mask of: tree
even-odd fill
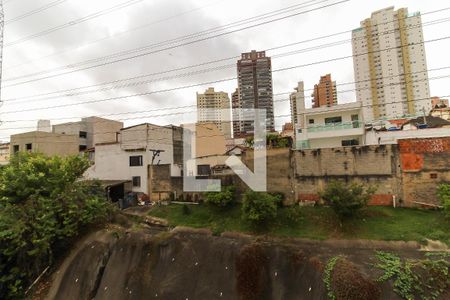
[[[444,211],[447,217],[450,219],[450,184],[442,183],[444,184],[439,185],[438,190],[438,196],[444,208]]]
[[[251,191],[247,191],[244,195],[242,209],[242,215],[244,219],[252,223],[253,225],[260,226],[266,225],[276,217],[277,213],[277,204],[278,198],[267,193],[257,192]]]
[[[104,192],[99,183],[95,181],[78,181],[89,166],[89,162],[86,158],[77,156],[64,158],[58,157],[48,157],[41,154],[17,153],[11,159],[10,164],[0,169],[0,299],[23,298],[23,290],[47,265],[51,265],[55,255],[67,242],[68,238],[76,236],[82,228],[89,224],[105,220],[112,208],[106,199]]]
[[[347,185],[337,181],[333,181],[328,184],[324,191],[320,193],[321,197],[325,200],[328,205],[330,205],[339,218],[342,220],[353,217],[361,208],[365,207],[370,199],[371,195],[374,194],[376,189],[374,187],[364,188],[364,185],[355,183]]]

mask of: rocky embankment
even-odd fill
[[[315,241],[292,239],[278,239],[248,236],[226,232],[220,236],[214,236],[208,231],[183,228],[176,228],[170,231],[150,226],[126,228],[116,226],[106,230],[102,230],[94,233],[78,244],[71,254],[53,274],[51,280],[51,285],[47,292],[46,299],[78,300],[83,299],[166,299],[170,300],[217,299],[328,299],[327,288],[324,279],[327,262],[338,255],[342,256],[331,275],[329,282],[333,289],[348,292],[349,299],[400,299],[389,283],[378,283],[375,279],[380,275],[380,271],[373,268],[375,250],[381,250],[395,252],[406,258],[422,257],[417,243],[355,241]]]

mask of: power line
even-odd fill
[[[65,75],[83,70],[86,70],[104,66],[145,56],[189,45],[204,41],[223,36],[264,25],[283,20],[296,16],[310,12],[326,8],[350,1],[351,0],[342,0],[337,2],[308,10],[295,13],[285,16],[255,24],[229,31],[205,37],[175,45],[147,52],[136,54],[128,57],[115,59],[116,60],[106,61],[101,63],[86,67],[68,71],[64,73],[56,74],[29,80],[4,86],[4,88],[25,84],[31,82],[52,78],[58,76]],[[92,61],[105,60],[118,55],[124,55],[124,51],[111,55],[80,63],[81,64],[89,63]],[[76,64],[72,64],[67,66],[61,67],[58,69],[65,68],[72,68],[76,66]],[[126,51],[132,53],[142,51],[139,47],[138,50],[134,49]],[[15,77],[17,78],[5,80],[6,81],[16,80],[21,78]],[[28,77],[33,75],[25,75],[22,77]],[[324,0],[329,1],[331,0]]]
[[[11,66],[7,68],[4,68],[4,70],[9,70],[33,63],[44,59],[63,54],[85,48],[87,46],[103,41],[120,36],[127,33],[138,30],[160,23],[173,19],[178,18],[184,15],[197,11],[201,10],[205,8],[216,4],[224,0],[220,0],[216,1],[210,3],[203,6],[192,9],[161,19],[131,28],[124,31],[120,32],[98,39],[92,41],[82,45],[76,48],[69,48],[62,51],[57,52],[34,59],[29,60],[16,65]]]
[[[145,84],[170,79],[188,76],[190,76],[193,72],[155,79],[136,82],[126,82],[131,80],[169,73],[180,70],[190,69],[196,67],[233,59],[239,58],[239,56],[234,56],[216,60],[178,68],[164,71],[158,72],[122,79],[86,86],[51,92],[8,99],[4,99],[3,102],[17,101],[22,99],[39,98],[39,100],[46,100],[63,97],[70,97],[115,89],[119,88],[123,88]],[[272,58],[282,57],[326,48],[327,47],[337,46],[352,41],[356,41],[357,39],[345,40],[334,42],[311,47],[273,55]],[[204,73],[229,68],[235,66],[235,64],[231,64],[218,67],[195,71],[196,74]],[[434,25],[450,21],[450,18],[443,18],[441,19],[433,20],[423,25],[424,26]],[[109,84],[121,84],[87,91],[73,92],[75,91]],[[398,28],[390,31],[383,32],[377,35],[390,34],[399,30]],[[286,47],[286,45],[282,45],[277,47],[272,47],[270,50],[278,49]],[[419,25],[410,26],[407,30],[411,30],[421,26]],[[294,43],[290,43],[289,46],[292,46],[293,44],[302,43],[303,41]],[[56,95],[49,97],[40,97],[43,96],[47,96],[49,95]]]
[[[127,50],[120,51],[112,54],[87,60],[77,63],[73,63],[69,65],[58,67],[51,69],[6,79],[9,81],[25,78],[66,69],[68,68],[72,68],[110,59],[121,56],[159,47],[172,44],[204,35],[210,34],[214,32],[221,31],[230,27],[234,27],[240,25],[253,22],[257,20],[272,17],[280,14],[284,14],[292,10],[296,10],[313,5],[319,0],[310,0],[309,1],[287,7],[259,15],[230,23],[225,25],[218,26],[198,32],[189,34],[152,44]],[[327,2],[332,0],[320,0],[322,2]],[[306,4],[312,2],[313,4]]]
[[[233,78],[228,78],[205,82],[181,86],[159,90],[153,91],[144,92],[133,94],[100,99],[89,100],[87,101],[74,103],[62,104],[51,106],[29,109],[10,111],[3,112],[3,114],[8,114],[22,112],[34,111],[48,109],[65,107],[82,105],[83,104],[87,104],[103,102],[135,97],[146,96],[152,94],[162,93],[195,87],[204,85],[208,84],[212,84],[229,81],[238,79],[236,77],[231,77]],[[333,62],[340,60],[366,55],[374,53],[378,53],[384,51],[388,51],[405,47],[440,41],[450,39],[450,36],[447,36],[417,43],[407,45],[403,45],[389,48],[372,51],[367,52],[354,55],[339,57],[326,60],[318,61],[300,65],[293,66],[282,68],[276,70],[272,70],[272,73],[284,71],[319,64]]]
[[[116,115],[129,114],[136,114],[150,112],[169,110],[178,109],[189,108],[193,108],[197,105],[184,105],[186,106],[170,107],[162,108],[143,111],[138,111],[119,113],[106,114],[102,115],[98,115],[98,117],[103,117]],[[445,75],[441,76],[437,76],[432,78],[426,78],[424,79],[407,81],[403,82],[393,83],[382,85],[379,87],[386,87],[400,85],[409,83],[413,83],[427,81],[436,80],[450,77],[450,75]],[[140,116],[129,118],[120,118],[117,120],[125,120],[147,118],[152,117],[156,117],[177,115],[189,113],[193,113],[196,111],[188,110],[190,111],[169,113],[147,116]],[[362,105],[362,107],[381,106],[394,103],[407,102],[412,102],[408,100],[404,101],[378,104],[379,105]],[[366,87],[357,89],[359,88],[348,90],[340,91],[344,93],[371,89],[371,87]],[[66,117],[64,118],[57,118],[51,119],[51,121],[60,120],[66,120],[80,118],[84,117]],[[10,122],[18,122],[39,121],[36,119],[32,120],[21,120],[5,121],[5,123]],[[290,101],[290,98],[274,100],[274,102],[281,102]],[[15,128],[7,128],[8,130],[17,129],[23,129],[24,127],[19,127]],[[435,70],[450,69],[450,66],[443,68],[438,68]],[[417,101],[426,99],[430,98],[424,98],[422,99],[415,99],[411,101]],[[369,82],[372,80],[364,80],[358,82]],[[340,110],[335,108],[334,111],[346,110],[345,108]],[[409,74],[422,73],[422,72],[409,73]],[[389,78],[393,76],[388,76],[383,78]],[[25,127],[26,128],[35,128],[33,127]],[[350,83],[345,83],[346,86]],[[2,131],[7,129],[3,128]],[[375,79],[379,80],[380,78]]]
[[[5,25],[21,20],[30,16],[41,12],[51,8],[60,4],[69,0],[57,0],[35,9],[27,12],[23,14],[13,18],[9,19],[5,21]]]
[[[128,0],[127,2],[118,4],[106,9],[104,9],[81,18],[59,25],[31,35],[20,38],[12,42],[3,44],[5,48],[19,44],[29,40],[41,37],[57,31],[63,29],[85,22],[90,20],[110,13],[115,11],[135,4],[144,1],[142,0]]]

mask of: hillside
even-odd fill
[[[299,239],[278,239],[266,237],[258,237],[226,232],[218,236],[212,235],[210,231],[200,229],[178,228],[168,231],[146,226],[136,226],[126,229],[115,225],[107,229],[93,233],[80,243],[48,280],[50,287],[46,294],[42,292],[33,298],[50,299],[180,299],[328,299],[325,278],[330,259],[340,257],[328,280],[339,299],[343,291],[348,294],[347,299],[401,299],[393,290],[391,282],[378,283],[374,280],[384,272],[374,268],[376,249],[397,254],[403,258],[415,259],[424,258],[424,253],[419,251],[420,245],[414,242],[385,242],[354,240],[350,241],[344,240],[315,241]],[[450,295],[448,291],[438,299],[443,299]]]

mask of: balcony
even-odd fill
[[[342,136],[346,136],[363,135],[364,133],[364,123],[360,121],[352,121],[354,122],[326,124],[324,125],[312,126],[307,128],[307,135],[308,139],[321,138]]]

